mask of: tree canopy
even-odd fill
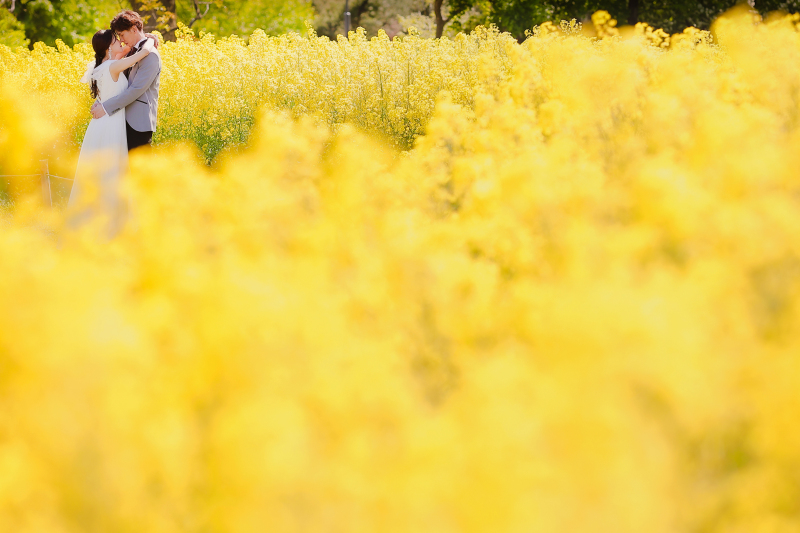
[[[42,41],[52,47],[59,38],[69,45],[90,40],[92,35],[99,29],[107,28],[114,15],[123,9],[134,9],[144,16],[146,30],[158,29],[167,39],[173,38],[179,21],[198,31],[207,31],[221,36],[234,34],[246,36],[258,27],[270,34],[280,34],[291,30],[303,31],[305,20],[314,21],[315,12],[310,0],[133,0],[30,0],[0,0],[0,43],[16,46]]]
[[[24,37],[32,43],[40,41],[53,46],[57,38],[70,45],[88,40],[99,29],[108,28],[110,20],[120,8],[119,3],[115,0],[0,0],[0,4],[5,4],[0,10],[0,20],[5,20],[10,16],[16,19],[22,26]]]
[[[97,29],[106,27],[115,13],[124,8],[132,8],[144,15],[147,30],[157,29],[168,39],[172,39],[180,21],[197,31],[210,32],[220,36],[234,34],[246,36],[258,27],[272,34],[303,30],[305,21],[311,21],[319,34],[334,38],[343,31],[344,0],[0,0],[0,43],[16,46],[42,41],[52,46],[60,38],[69,45],[88,40]],[[381,28],[391,35],[401,32],[410,20],[428,22],[431,36],[470,30],[480,24],[493,24],[522,40],[526,31],[543,22],[575,19],[585,22],[595,10],[606,10],[623,25],[642,21],[670,32],[677,32],[689,26],[707,29],[715,17],[743,0],[348,0],[353,28],[360,26],[373,35]],[[749,0],[762,13],[778,10],[800,12],[800,0]]]
[[[685,28],[692,26],[702,29],[708,29],[715,18],[744,0],[550,0],[546,1],[530,0],[449,0],[448,16],[453,18],[453,30],[468,30],[478,24],[495,23],[500,30],[510,32],[518,38],[523,38],[526,30],[546,21],[573,20],[588,21],[592,13],[601,10],[607,11],[622,25],[643,22],[672,33],[681,31]],[[762,12],[782,11],[795,12],[800,11],[800,0],[750,0],[750,5]],[[463,21],[455,21],[459,16],[470,11],[474,13]]]
[[[6,9],[0,8],[0,43],[13,48],[20,46],[27,46],[29,42],[25,35],[25,26],[20,22]]]

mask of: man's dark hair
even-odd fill
[[[111,22],[111,29],[118,34],[123,31],[130,30],[133,26],[143,31],[143,22],[139,14],[130,10],[124,10],[117,15]]]

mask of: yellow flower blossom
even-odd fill
[[[607,13],[597,13],[590,24],[544,24],[521,43],[491,27],[449,39],[367,37],[360,29],[333,42],[312,33],[218,39],[182,29],[178,41],[164,43],[160,121],[153,153],[134,153],[124,182],[131,222],[113,241],[97,243],[94,228],[69,233],[60,210],[39,209],[39,181],[0,181],[0,532],[443,532],[630,533],[798,531],[800,412],[800,186],[796,161],[800,146],[800,17],[778,15],[760,20],[744,9],[717,20],[710,33],[691,28],[674,36],[645,25],[620,31]],[[87,46],[36,46],[31,50],[0,48],[0,175],[34,172],[46,157],[54,174],[70,177],[88,116],[89,90],[77,82],[92,54]],[[53,180],[57,208],[69,189]]]

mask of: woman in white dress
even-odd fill
[[[76,228],[91,220],[100,219],[100,224],[104,224],[106,237],[111,238],[120,230],[125,218],[125,204],[120,197],[119,188],[121,178],[127,168],[128,157],[124,109],[111,116],[107,115],[91,121],[85,133],[68,204],[68,223],[71,228]],[[95,52],[95,60],[88,65],[86,73],[81,81],[90,84],[92,96],[102,102],[121,93],[129,84],[123,72],[148,55],[154,47],[153,39],[148,39],[140,51],[128,57],[129,48],[117,38],[112,30],[100,30],[93,36],[92,45]]]

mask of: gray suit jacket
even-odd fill
[[[125,108],[126,121],[134,130],[142,132],[149,131],[155,131],[156,127],[161,66],[161,59],[157,50],[153,50],[150,54],[134,65],[131,70],[128,88],[118,95],[103,102],[103,106],[108,115],[113,115],[121,109]]]

